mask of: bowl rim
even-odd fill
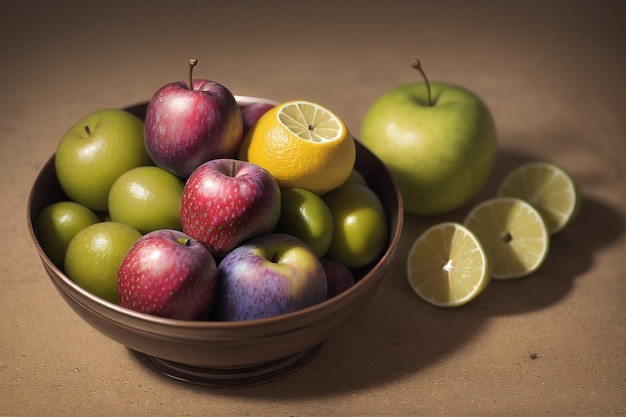
[[[103,299],[82,288],[68,277],[65,273],[54,264],[43,250],[36,235],[34,224],[38,213],[34,213],[33,204],[38,186],[44,179],[44,174],[50,170],[54,171],[55,152],[51,155],[38,173],[29,193],[27,204],[27,220],[28,232],[38,254],[46,269],[52,271],[56,277],[49,276],[57,290],[61,290],[55,282],[55,278],[60,278],[62,284],[94,304],[111,311],[118,315],[152,326],[203,331],[210,330],[231,331],[235,332],[245,329],[250,329],[275,325],[283,325],[287,322],[311,321],[313,323],[319,322],[319,311],[326,310],[329,306],[333,306],[337,312],[345,308],[350,308],[351,303],[345,303],[341,301],[348,298],[356,298],[360,288],[369,285],[373,285],[377,282],[367,278],[376,270],[384,268],[394,254],[398,244],[403,224],[404,213],[402,199],[399,188],[387,166],[354,137],[356,143],[357,155],[364,152],[367,157],[378,159],[385,175],[391,180],[392,190],[397,205],[392,213],[386,214],[391,227],[393,223],[392,218],[398,218],[394,228],[389,227],[388,243],[384,253],[380,256],[376,262],[368,265],[367,270],[354,285],[337,295],[308,307],[292,312],[270,317],[239,321],[224,321],[208,320],[196,321],[167,318],[139,312],[129,309]],[[235,96],[239,105],[243,106],[257,102],[277,104],[275,100],[246,96]],[[144,106],[148,103],[146,101],[122,108],[131,112]],[[77,296],[69,295],[76,301],[93,312],[95,311]],[[145,328],[141,331],[153,333],[159,333]]]

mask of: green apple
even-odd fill
[[[286,233],[299,238],[311,247],[316,256],[320,257],[324,256],[330,247],[333,236],[333,218],[329,208],[321,197],[311,191],[300,188],[283,188],[281,191],[281,208],[279,220],[276,228],[276,232]]]
[[[53,263],[59,268],[63,268],[64,260],[67,247],[72,239],[78,232],[87,227],[100,221],[96,213],[90,209],[78,203],[71,201],[61,201],[47,205],[37,216],[34,227],[35,233],[42,248]]]
[[[112,303],[119,303],[118,291],[117,287],[118,271],[126,254],[131,247],[142,235],[137,230],[126,224],[110,221],[93,224],[79,231],[70,242],[67,249],[64,264],[66,275],[81,287],[91,293]]]
[[[143,138],[143,120],[128,112],[120,109],[103,109],[89,114],[72,126],[64,135],[58,144],[55,156],[55,169],[60,185],[70,199],[96,211],[106,211],[109,191],[113,183],[122,174],[136,166],[154,165],[146,150]]]
[[[108,205],[111,220],[127,224],[133,227],[143,234],[160,229],[169,229],[182,230],[180,215],[180,207],[184,184],[183,180],[167,170],[156,166],[142,166],[130,170],[121,175],[113,184],[109,192]]]
[[[425,81],[400,85],[382,94],[369,108],[363,120],[360,135],[361,142],[384,162],[390,170],[401,191],[405,210],[409,213],[420,215],[431,215],[447,213],[464,205],[482,189],[492,170],[496,154],[496,130],[494,120],[486,104],[475,94],[463,88],[443,83],[429,83],[417,60],[412,65],[421,71]]]
[[[350,268],[357,268],[362,267],[376,260],[383,253],[388,237],[388,224],[384,207],[376,194],[370,188],[360,184],[351,184],[341,186],[323,195],[322,198],[329,208],[333,217],[334,227],[333,239],[326,256],[342,263]]]

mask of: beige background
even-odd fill
[[[1,0],[1,48],[0,253],[0,415],[120,415],[254,415],[283,416],[320,415],[613,415],[626,413],[626,284],[624,220],[626,209],[626,116],[625,7],[622,1],[290,1],[242,2],[218,1],[31,1]],[[548,260],[535,275],[513,282],[494,282],[472,304],[448,311],[431,307],[413,295],[406,281],[404,266],[408,246],[427,226],[444,219],[461,220],[468,208],[440,218],[407,218],[399,250],[376,300],[356,319],[327,342],[310,365],[277,382],[242,390],[205,389],[171,381],[140,365],[127,350],[89,327],[63,302],[47,278],[26,232],[26,196],[39,170],[53,152],[65,129],[87,113],[108,106],[118,107],[146,100],[163,84],[185,78],[188,58],[199,58],[196,75],[221,82],[237,94],[283,99],[305,98],[328,106],[343,118],[356,136],[368,105],[387,88],[419,78],[407,63],[419,56],[431,79],[461,84],[482,96],[494,113],[499,133],[499,156],[492,180],[480,198],[491,196],[502,175],[526,160],[547,159],[563,165],[579,180],[583,195],[582,213],[569,230],[554,238]]]

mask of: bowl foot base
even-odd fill
[[[315,357],[321,346],[320,344],[292,356],[264,363],[249,366],[232,368],[207,368],[190,366],[162,359],[129,349],[138,360],[161,375],[180,381],[196,385],[223,388],[238,388],[262,384],[279,379],[303,367]]]

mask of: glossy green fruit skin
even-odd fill
[[[447,213],[464,205],[482,189],[492,170],[496,154],[496,128],[492,115],[483,101],[476,95],[464,89],[443,83],[431,83],[432,106],[427,106],[427,90],[424,83],[414,83],[396,86],[378,98],[367,111],[361,127],[360,141],[386,164],[400,188],[406,212],[418,215],[434,215]]]
[[[166,170],[156,166],[144,166],[131,169],[120,176],[111,187],[108,200],[108,206],[111,220],[127,224],[133,227],[143,234],[160,229],[172,229],[181,231],[180,207],[184,184],[183,180]]]
[[[75,235],[83,229],[100,221],[98,215],[90,209],[78,203],[71,201],[60,201],[46,206],[39,214],[36,219],[34,227],[35,233],[42,248],[53,263],[59,268],[63,268],[66,250],[70,242]]]
[[[358,184],[366,186],[368,186],[368,184],[365,178],[361,172],[356,169],[353,169],[348,178],[342,185],[344,186],[352,184]]]
[[[146,150],[143,138],[143,120],[128,112],[120,109],[103,109],[89,114],[72,126],[60,140],[55,155],[55,169],[60,185],[70,199],[96,211],[107,211],[108,196],[111,186],[120,175],[133,168],[146,165],[154,165]]]
[[[385,210],[377,195],[368,187],[358,184],[342,186],[324,195],[323,198],[332,213],[334,222],[334,231],[333,240],[326,256],[340,262],[350,268],[357,268],[362,267],[376,260],[382,253],[386,245],[389,233]]]
[[[316,194],[308,190],[300,188],[283,188],[281,191],[281,214],[276,229],[277,232],[290,234],[301,239],[312,248],[314,253],[320,258],[326,254],[330,247],[332,240],[334,227],[332,214],[324,201]]]
[[[115,304],[119,303],[117,284],[118,270],[128,250],[142,235],[135,229],[128,225],[116,222],[106,221],[89,226],[76,234],[68,246],[64,263],[66,275],[82,288],[97,296]]]

